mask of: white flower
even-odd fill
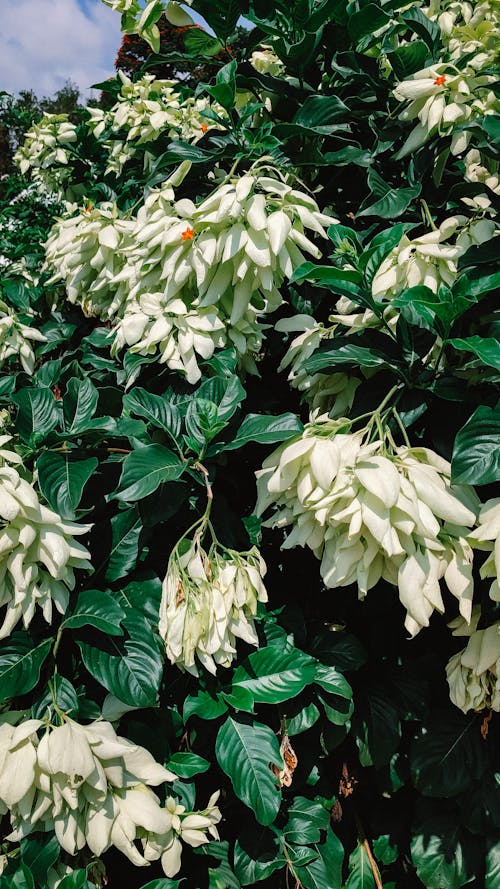
[[[170,827],[161,834],[150,832],[143,842],[145,858],[149,861],[154,861],[161,857],[161,865],[167,877],[174,877],[180,869],[181,863],[182,841],[195,848],[210,842],[210,838],[218,840],[219,836],[216,826],[222,818],[219,808],[215,805],[219,796],[218,790],[211,797],[205,810],[195,812],[186,812],[185,807],[179,804],[171,797],[167,797],[165,808],[170,817]]]
[[[470,637],[466,647],[451,658],[446,669],[451,701],[465,713],[471,710],[480,711],[485,708],[500,712],[500,621],[485,629],[475,631]]]
[[[260,73],[265,74],[269,74],[273,76],[279,76],[283,73],[284,69],[283,63],[280,59],[274,52],[271,46],[262,44],[260,48],[254,51],[250,57],[250,64]]]
[[[54,606],[59,613],[64,613],[68,605],[69,593],[75,586],[75,569],[90,570],[89,551],[75,540],[75,536],[87,533],[91,526],[62,520],[60,516],[41,503],[33,485],[26,481],[10,463],[20,461],[17,455],[1,450],[0,483],[0,516],[2,523],[0,530],[0,608],[5,608],[0,631],[0,639],[8,636],[20,620],[26,628],[31,623],[37,607],[41,609],[45,620],[50,623]],[[0,445],[10,440],[8,436],[0,436]]]
[[[193,540],[184,539],[171,555],[165,579],[160,610],[159,632],[165,642],[167,655],[171,663],[197,676],[196,657],[209,672],[215,673],[217,665],[228,667],[236,654],[235,642],[238,637],[255,646],[258,642],[253,622],[258,602],[268,601],[263,581],[267,568],[256,547],[245,554],[223,549],[215,541],[207,552],[201,545],[202,528]]]
[[[483,578],[494,578],[490,588],[490,596],[495,602],[500,602],[500,498],[489,500],[481,506],[478,522],[478,527],[468,535],[469,540],[474,548],[485,550],[490,553],[488,557],[481,567],[479,575]]]
[[[69,145],[77,141],[76,127],[68,119],[68,115],[45,114],[38,123],[33,125],[27,132],[23,143],[16,152],[14,159],[18,165],[23,175],[30,171],[36,181],[42,184],[50,191],[61,192],[69,180],[71,174]]]
[[[35,363],[35,358],[32,342],[45,342],[46,340],[42,333],[35,328],[30,327],[23,323],[4,301],[0,300],[0,367],[11,358],[14,357],[19,360],[25,372],[29,374],[33,374]]]
[[[429,449],[402,447],[392,450],[379,441],[366,441],[366,430],[354,433],[341,431],[350,425],[347,420],[327,421],[323,420],[306,427],[304,434],[283,445],[267,458],[257,476],[258,499],[256,511],[259,516],[273,504],[277,512],[264,524],[279,527],[293,526],[282,547],[309,546],[321,561],[321,572],[325,585],[330,588],[357,584],[361,598],[382,578],[398,587],[400,599],[407,611],[405,625],[412,636],[428,623],[433,610],[444,611],[440,590],[441,579],[458,601],[461,616],[470,621],[473,588],[471,567],[472,551],[466,539],[467,528],[474,523],[478,505],[471,489],[450,487],[450,465]]]

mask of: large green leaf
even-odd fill
[[[248,886],[253,887],[256,883],[268,878],[276,871],[280,869],[286,865],[286,858],[282,855],[278,854],[276,850],[271,850],[264,854],[260,853],[258,858],[252,858],[239,843],[238,839],[235,844],[234,855],[234,862],[236,875],[242,886]]]
[[[419,878],[427,889],[458,889],[471,881],[473,874],[467,865],[467,858],[465,854],[464,843],[465,838],[456,819],[447,815],[436,815],[418,826],[418,830],[411,840],[411,856]]]
[[[154,444],[134,450],[124,461],[118,492],[113,497],[123,501],[132,502],[142,499],[156,490],[161,483],[178,480],[184,472],[184,465],[177,455],[170,450],[159,444]]]
[[[146,419],[153,425],[168,432],[176,440],[180,434],[181,428],[181,417],[179,409],[176,405],[169,402],[166,397],[153,394],[142,388],[136,387],[125,395],[123,401],[124,409],[134,415]]]
[[[244,420],[232,440],[223,444],[215,444],[208,453],[217,453],[222,450],[226,451],[240,448],[252,441],[262,444],[272,444],[284,441],[303,431],[304,426],[295,414],[287,413],[278,416],[255,414],[249,414]]]
[[[69,434],[77,434],[87,429],[96,410],[98,399],[98,393],[90,378],[87,377],[82,380],[75,378],[69,380],[64,398],[63,405],[65,425],[65,431]]]
[[[25,694],[35,687],[40,677],[41,668],[48,655],[53,644],[53,639],[46,639],[34,648],[33,643],[27,633],[15,632],[0,648],[0,700],[3,701],[11,697]]]
[[[286,652],[275,646],[269,646],[259,650],[248,657],[245,663],[237,667],[233,676],[232,687],[232,692],[240,688],[250,692],[254,701],[258,703],[278,704],[296,696],[308,685],[312,683],[315,679],[317,665],[313,658],[294,648]]]
[[[488,765],[486,754],[480,733],[477,715],[465,715],[457,711],[444,711],[434,713],[428,724],[419,733],[413,742],[410,752],[410,764],[415,785],[420,792],[427,796],[448,798],[467,791],[480,779]]]
[[[448,340],[448,343],[456,349],[470,352],[477,356],[483,364],[500,371],[500,343],[496,338],[474,335],[474,336],[463,338],[456,338]]]
[[[349,875],[345,885],[345,889],[376,889],[376,881],[367,851],[366,847],[363,843],[359,842],[349,858]]]
[[[368,186],[371,192],[371,197],[364,201],[362,209],[357,213],[357,217],[370,216],[376,216],[380,218],[389,219],[401,216],[422,190],[419,182],[413,186],[391,188],[374,169],[369,169],[368,174]],[[375,202],[371,199],[375,197]]]
[[[72,520],[76,517],[76,511],[80,503],[84,487],[98,465],[98,459],[94,457],[82,460],[75,459],[71,456],[53,452],[45,451],[37,459],[38,481],[42,493],[54,511],[60,514],[63,519]]]
[[[216,741],[216,756],[220,766],[232,781],[234,792],[245,804],[251,808],[260,824],[269,826],[274,820],[280,807],[281,795],[276,785],[276,780],[271,768],[271,764],[281,767],[282,762],[278,742],[275,734],[269,727],[258,722],[244,721],[229,716],[219,730]]]
[[[342,867],[344,852],[341,841],[330,827],[327,832],[325,842],[315,847],[318,854],[314,859],[302,866],[295,864],[294,869],[304,889],[339,889],[342,885]]]
[[[47,434],[56,427],[59,417],[56,400],[51,390],[47,388],[23,388],[10,399],[17,405],[18,409],[16,420],[16,426],[19,433],[25,441],[30,441],[32,437],[41,442]]]
[[[179,777],[188,779],[198,774],[206,772],[210,767],[210,763],[202,757],[192,753],[179,752],[172,755],[167,764],[167,768],[179,776]]]
[[[133,570],[136,564],[139,552],[139,540],[143,525],[142,519],[137,503],[133,507],[121,511],[111,519],[112,540],[106,573],[106,581],[111,582],[127,576],[129,572]]]
[[[349,117],[349,110],[345,104],[336,96],[327,96],[315,95],[307,98],[298,111],[294,118],[292,123],[300,127],[322,134],[327,134],[331,132],[335,125],[340,120],[344,120]]]
[[[123,625],[130,637],[115,655],[101,648],[82,642],[78,642],[84,664],[90,674],[118,699],[124,703],[134,707],[150,707],[155,705],[162,675],[162,657],[159,638],[153,632],[149,624],[145,619],[134,616],[123,621]]]
[[[480,406],[458,433],[455,440],[452,461],[452,483],[460,484],[485,485],[500,480],[500,402],[494,407]]]
[[[114,636],[123,635],[123,631],[120,626],[121,622],[126,616],[126,611],[112,594],[102,591],[93,589],[81,591],[72,614],[63,621],[62,629],[76,629],[86,626],[92,626],[104,633]]]
[[[381,6],[374,3],[367,3],[360,11],[354,12],[349,16],[348,27],[350,37],[356,42],[377,30],[390,21],[390,15],[381,8]]]
[[[283,831],[286,844],[303,845],[320,842],[322,831],[328,830],[330,815],[329,809],[319,803],[298,795],[293,801],[288,811],[288,819]]]
[[[30,869],[36,881],[43,885],[46,879],[48,870],[53,865],[60,855],[60,845],[55,835],[48,837],[45,835],[34,835],[22,839],[20,845],[22,862]]]

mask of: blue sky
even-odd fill
[[[121,40],[120,29],[120,15],[107,7],[99,0],[0,0],[1,14],[0,43],[0,89],[15,93],[22,89],[32,89],[39,95],[51,95],[69,79],[77,83],[84,97],[90,97],[89,85],[103,80],[113,74],[113,63]]]

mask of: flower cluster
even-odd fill
[[[330,588],[357,584],[361,598],[382,578],[398,587],[400,599],[407,611],[405,626],[412,636],[428,624],[433,611],[445,611],[439,586],[442,578],[459,603],[459,610],[466,620],[470,619],[473,588],[472,577],[472,550],[465,537],[476,519],[477,505],[474,493],[466,487],[451,488],[449,464],[429,449],[390,446],[382,440],[368,441],[367,429],[354,433],[343,431],[350,421],[337,420],[311,424],[302,435],[280,447],[267,458],[257,476],[258,497],[257,512],[260,516],[272,504],[276,513],[265,523],[269,526],[293,526],[282,547],[309,546],[321,560],[321,572],[325,585]]]
[[[500,712],[500,622],[497,622],[485,629],[475,630],[470,636],[466,647],[451,658],[446,668],[451,701],[465,713],[471,710],[480,711],[485,708]]]
[[[18,316],[4,301],[0,299],[0,368],[12,357],[19,360],[25,372],[29,374],[33,373],[35,362],[35,357],[32,344],[36,342],[45,342],[45,337],[40,331],[23,323]]]
[[[135,155],[139,146],[154,141],[161,135],[174,139],[196,142],[212,129],[224,129],[220,123],[203,113],[207,111],[215,113],[220,117],[225,115],[224,109],[216,103],[211,104],[208,98],[196,98],[190,96],[182,101],[179,91],[181,84],[174,80],[160,80],[151,75],[144,75],[140,80],[132,82],[121,70],[118,74],[122,84],[116,103],[108,112],[98,108],[89,108],[90,119],[87,125],[97,138],[105,135],[104,145],[109,152],[109,160],[106,172],[113,172],[119,175],[127,161]],[[126,137],[122,139],[115,137],[125,133]]]
[[[421,9],[425,14],[439,25],[441,32],[441,39],[447,50],[450,59],[458,59],[465,54],[474,53],[473,63],[476,67],[490,62],[494,62],[500,35],[500,27],[496,0],[484,0],[478,3],[460,2],[456,0],[431,0],[429,7]]]
[[[208,551],[203,548],[202,539],[206,525],[202,524],[192,540],[183,537],[172,553],[164,581],[160,611],[159,632],[165,642],[167,655],[171,663],[197,676],[196,657],[210,673],[215,673],[217,665],[228,667],[236,654],[236,637],[252,645],[258,644],[253,620],[259,602],[268,601],[263,581],[266,571],[265,563],[255,547],[245,554],[224,548],[214,539]]]
[[[32,719],[15,726],[6,721],[0,723],[0,814],[10,813],[12,831],[6,839],[17,842],[35,830],[54,830],[61,847],[70,855],[75,855],[86,846],[98,857],[113,845],[136,866],[145,866],[161,856],[166,875],[173,876],[180,867],[180,839],[192,845],[208,842],[206,831],[216,836],[215,824],[220,820],[220,812],[215,806],[217,795],[213,795],[205,813],[185,813],[172,797],[168,797],[164,808],[151,788],[177,777],[155,761],[147,750],[117,735],[110,723],[102,720],[84,726],[59,713],[61,724],[56,726],[38,719]],[[143,855],[135,843],[138,839],[142,841]]]
[[[170,23],[178,27],[193,25],[193,18],[182,8],[183,4],[190,6],[193,0],[183,0],[182,4],[174,0],[170,0],[165,5],[159,0],[149,0],[143,8],[139,0],[103,0],[104,4],[122,14],[122,31],[126,34],[137,34],[149,43],[154,51],[158,53],[160,46],[160,33],[156,23],[163,13]]]
[[[50,283],[64,281],[68,300],[81,306],[86,315],[106,318],[114,316],[126,298],[126,289],[116,285],[116,277],[123,267],[123,254],[118,250],[127,248],[134,225],[133,221],[120,217],[115,203],[102,203],[98,208],[90,204],[74,213],[75,205],[67,205],[67,215],[55,224],[45,245],[47,267],[54,271]]]
[[[308,404],[313,418],[327,413],[331,418],[345,416],[352,406],[357,387],[362,382],[357,377],[341,372],[331,374],[311,373],[306,370],[305,364],[324,339],[331,335],[331,331],[308,315],[299,315],[276,322],[275,329],[284,332],[300,331],[299,335],[293,339],[278,368],[279,373],[289,367],[288,381],[291,387],[299,390],[302,396],[302,400]]]
[[[337,221],[320,212],[314,199],[279,179],[256,171],[218,186],[211,195],[197,204],[187,199],[176,201],[170,180],[150,193],[134,221],[117,219],[116,210],[111,205],[83,211],[76,218],[58,221],[47,243],[47,264],[56,271],[52,280],[66,280],[69,300],[80,303],[86,312],[116,320],[114,352],[126,345],[139,354],[155,354],[172,369],[184,371],[189,382],[194,383],[201,377],[196,357],[210,358],[216,348],[233,345],[247,370],[253,370],[253,355],[259,351],[263,332],[258,316],[274,311],[281,303],[279,288],[304,260],[304,252],[318,258],[321,252],[305,233],[306,228],[326,239],[325,225]]]
[[[91,526],[65,521],[41,502],[32,484],[23,479],[13,464],[20,464],[21,460],[15,452],[2,449],[11,440],[9,435],[0,435],[0,515],[2,522],[0,533],[0,608],[5,608],[4,618],[0,628],[0,639],[8,636],[20,620],[26,628],[30,623],[37,607],[41,609],[45,620],[50,623],[54,606],[62,614],[67,608],[70,590],[75,586],[74,569],[90,570],[89,551],[73,538],[88,532]]]
[[[71,173],[69,146],[77,141],[76,127],[68,119],[68,115],[45,114],[38,123],[33,125],[27,132],[23,143],[17,151],[14,159],[23,175],[31,171],[34,180],[40,184],[48,191],[61,192],[70,179]]]
[[[284,67],[283,63],[273,50],[271,45],[262,44],[259,48],[252,53],[250,57],[250,63],[255,70],[263,74],[269,74],[273,76],[278,77],[282,75],[284,71]]]
[[[490,210],[492,202],[490,191],[496,195],[500,195],[500,179],[498,171],[493,172],[488,168],[487,164],[492,162],[487,158],[482,156],[480,152],[476,149],[471,149],[464,158],[465,173],[465,177],[468,182],[482,184],[486,186],[485,191],[472,197],[463,197],[462,201],[469,206],[475,211],[487,211],[495,215],[494,211]]]
[[[462,70],[458,66],[444,62],[429,67],[415,73],[410,79],[400,82],[394,91],[395,98],[401,102],[410,102],[398,116],[403,121],[418,121],[399,153],[400,158],[413,152],[425,143],[434,134],[446,135],[451,134],[451,153],[457,155],[465,151],[471,135],[465,130],[457,127],[478,117],[498,112],[499,105],[492,88],[494,76],[477,70],[470,61]]]

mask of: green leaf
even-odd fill
[[[78,719],[79,705],[78,697],[74,686],[68,680],[57,673],[53,677],[48,688],[42,697],[32,708],[32,714],[33,718],[43,719],[46,715],[48,709],[53,708],[54,702],[60,710],[71,715],[73,719]]]
[[[452,461],[452,483],[457,484],[485,485],[500,480],[500,403],[493,408],[482,406],[478,408],[458,433],[455,440]]]
[[[456,819],[449,815],[435,815],[418,826],[418,833],[411,839],[411,856],[419,878],[427,889],[458,889],[471,881],[474,875],[467,865],[466,847],[464,842],[465,838]]]
[[[162,592],[162,581],[156,576],[134,580],[115,593],[121,604],[131,615],[137,614],[145,618],[152,626],[156,628],[158,624],[158,616]]]
[[[83,460],[76,460],[72,456],[53,452],[45,451],[37,459],[38,481],[42,493],[53,510],[61,515],[63,519],[74,520],[76,516],[76,511],[80,503],[85,485],[100,462],[94,457]]]
[[[298,714],[288,719],[287,720],[287,731],[290,737],[298,735],[312,727],[320,717],[320,712],[317,706],[313,702],[300,710]]]
[[[161,483],[178,480],[184,472],[184,465],[176,454],[159,444],[153,444],[148,446],[134,450],[124,461],[118,492],[113,495],[115,499],[130,502],[142,499],[156,490]]]
[[[105,577],[108,582],[113,582],[126,576],[135,568],[139,552],[139,540],[143,524],[138,506],[134,504],[132,508],[121,511],[111,519],[112,543]]]
[[[357,345],[339,337],[335,342],[336,346],[319,350],[306,361],[304,365],[306,370],[312,374],[325,368],[333,367],[337,365],[352,364],[364,367],[384,367],[395,369],[388,357],[379,350]]]
[[[372,34],[380,28],[390,21],[390,15],[383,10],[380,6],[374,3],[368,3],[358,12],[354,12],[350,17],[348,23],[348,28],[349,34],[353,41],[357,42],[367,35]]]
[[[345,885],[345,889],[377,889],[375,879],[366,848],[362,843],[358,842],[357,846],[351,854],[349,858],[349,875]]]
[[[384,181],[374,169],[369,169],[368,174],[368,185],[371,192],[379,198],[373,203],[364,202],[363,209],[356,214],[358,218],[365,216],[376,216],[386,219],[391,219],[401,216],[422,190],[420,182],[410,187],[392,188]]]
[[[43,886],[46,879],[48,870],[55,862],[58,858],[60,853],[60,846],[55,834],[48,838],[45,834],[42,837],[34,835],[22,839],[20,844],[21,852],[21,860],[30,870],[35,880]]]
[[[400,19],[423,40],[427,45],[432,56],[434,57],[438,51],[441,40],[441,33],[439,25],[428,18],[418,7],[414,5],[409,9],[401,14]]]
[[[232,693],[238,688],[243,688],[250,692],[254,701],[258,703],[278,704],[296,696],[308,685],[315,681],[316,662],[308,655],[294,648],[288,651],[281,650],[276,646],[269,646],[259,650],[248,657],[245,663],[236,668],[232,682]]]
[[[421,40],[416,40],[404,45],[400,46],[395,51],[387,53],[387,57],[399,81],[408,79],[411,75],[424,68],[429,54],[429,50],[427,44]]]
[[[11,397],[12,402],[17,405],[18,409],[16,420],[16,428],[24,441],[29,442],[33,436],[38,441],[42,441],[46,435],[56,427],[59,417],[56,400],[51,390],[46,388],[24,388]]]
[[[86,626],[92,626],[104,633],[113,636],[124,635],[119,623],[126,618],[126,611],[119,603],[111,593],[92,589],[81,591],[73,613],[62,622],[61,629],[76,629]]]
[[[302,866],[295,864],[294,869],[304,889],[339,889],[342,885],[342,867],[344,852],[341,842],[330,827],[327,832],[325,842],[320,845],[314,846],[318,854],[312,861]]]
[[[316,667],[314,682],[326,691],[339,696],[348,700],[352,700],[352,690],[346,679],[333,667],[327,666],[319,663]]]
[[[487,837],[486,869],[485,880],[485,889],[500,889],[500,840],[495,844]],[[488,839],[492,843],[489,847]]]
[[[412,745],[410,752],[410,764],[415,786],[424,796],[448,798],[467,791],[481,778],[488,764],[479,729],[479,723],[476,715],[465,715],[457,711],[435,712],[427,725],[417,736]]]
[[[220,40],[215,38],[203,31],[196,28],[189,28],[184,34],[184,45],[187,52],[193,55],[210,58],[219,54],[223,49],[223,45]]]
[[[292,123],[299,126],[320,134],[329,134],[338,122],[349,118],[350,112],[347,106],[336,96],[327,96],[315,95],[307,98],[302,104],[293,119]]]
[[[77,434],[86,430],[96,410],[98,399],[98,392],[89,377],[82,380],[75,378],[69,380],[63,402],[63,406],[65,425],[65,431],[69,434]]]
[[[260,854],[258,859],[252,858],[242,847],[237,839],[235,844],[234,853],[234,863],[236,875],[242,886],[249,886],[253,887],[256,883],[268,878],[276,871],[280,869],[286,865],[286,859],[274,850],[264,854]]]
[[[74,870],[65,876],[58,885],[58,889],[92,889],[92,884],[88,882],[86,869],[80,868]]]
[[[195,695],[188,695],[184,701],[183,712],[183,718],[185,723],[191,716],[195,715],[203,719],[209,720],[217,718],[222,715],[227,711],[227,707],[223,700],[218,697],[214,697],[208,692],[204,691],[200,691]]]
[[[298,795],[293,801],[288,812],[288,820],[283,830],[284,839],[287,844],[305,845],[311,843],[319,843],[321,836],[320,832],[328,830],[330,814],[329,810],[319,803]]]
[[[304,427],[296,415],[289,413],[285,413],[277,416],[258,414],[250,414],[246,416],[231,442],[215,445],[215,449],[209,453],[217,453],[222,450],[226,451],[240,448],[253,441],[263,444],[272,444],[284,441],[302,432]]]
[[[147,420],[156,427],[164,430],[170,434],[176,440],[181,433],[181,419],[180,412],[177,406],[170,403],[165,396],[156,395],[138,387],[125,395],[123,401],[124,411]]]
[[[241,8],[239,0],[193,0],[192,9],[199,13],[213,30],[223,43],[233,34],[241,14]]]
[[[276,786],[276,780],[271,768],[271,763],[281,768],[282,762],[278,741],[272,729],[258,722],[244,722],[229,716],[219,730],[216,741],[216,756],[220,766],[232,781],[234,792],[245,804],[252,809],[258,822],[263,825],[270,825],[274,820],[280,807],[281,795]]]
[[[398,847],[394,842],[390,834],[384,834],[373,840],[373,851],[377,859],[386,865],[394,863],[398,858],[400,854],[400,851]]]
[[[202,757],[192,753],[186,753],[181,752],[173,754],[169,760],[167,768],[182,778],[188,779],[198,774],[206,772],[210,767],[210,763]]]
[[[492,337],[483,337],[476,335],[471,337],[461,338],[454,338],[447,341],[456,349],[471,352],[477,356],[483,364],[500,371],[500,342],[496,339]]]
[[[130,637],[123,645],[123,650],[116,654],[111,654],[107,651],[82,642],[78,642],[84,664],[89,673],[111,693],[121,701],[134,707],[151,707],[155,705],[162,676],[162,655],[159,638],[153,632],[149,623],[135,615],[124,620],[123,625]]]
[[[35,687],[40,677],[41,668],[49,653],[53,644],[53,640],[48,638],[35,647],[27,633],[15,632],[0,648],[0,700],[4,701],[8,698],[25,694]]]

